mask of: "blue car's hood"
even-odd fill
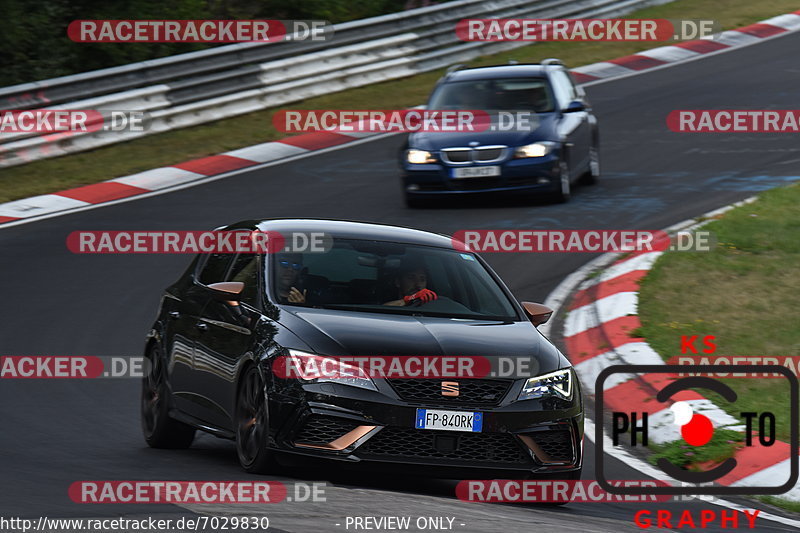
[[[535,115],[538,124],[529,131],[495,131],[446,133],[442,132],[417,132],[409,135],[409,148],[413,148],[430,151],[434,151],[450,147],[466,147],[471,142],[477,142],[481,145],[494,145],[521,146],[539,141],[555,141],[559,139],[556,130],[556,120],[554,112],[547,114]]]

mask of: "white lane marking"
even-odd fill
[[[149,191],[156,190],[187,182],[193,181],[204,177],[204,175],[175,167],[161,167],[139,173],[109,180],[111,181],[141,188]]]
[[[572,71],[600,78],[608,78],[625,76],[637,71],[609,62],[600,62],[571,69]]]
[[[614,365],[633,364],[658,365],[663,364],[663,360],[646,342],[630,342],[599,355],[576,364],[574,367],[580,378],[585,394],[595,394],[595,386],[597,378],[601,371],[610,366]],[[607,378],[603,384],[603,389],[607,390],[627,381],[635,376],[630,374],[614,373]]]
[[[790,458],[785,460],[743,478],[731,484],[731,486],[775,486],[789,481],[790,463]],[[794,486],[794,488],[785,493],[777,496],[783,498],[796,500],[800,500],[800,482]]]
[[[221,155],[226,155],[230,156],[262,163],[271,161],[308,152],[307,149],[280,142],[267,142],[227,152]]]
[[[659,251],[657,252],[650,252],[638,255],[620,263],[613,265],[608,268],[599,276],[587,280],[580,285],[578,289],[584,289],[610,280],[628,273],[638,270],[649,270],[657,259],[664,253]]]
[[[738,50],[753,45],[794,34],[792,31],[788,31],[765,37],[759,38],[755,41],[740,44],[734,47],[732,46],[711,52],[701,54],[697,57],[689,58],[678,62],[668,63],[642,70],[636,71],[631,71],[630,73],[614,78],[609,78],[594,80],[581,84],[584,87],[596,85],[641,74],[653,72],[659,70],[700,60],[720,54]]]
[[[783,28],[787,30],[793,30],[800,29],[800,15],[792,13],[774,17],[761,22],[761,23]]]
[[[191,182],[172,186],[162,189],[98,204],[87,204],[68,211],[63,211],[7,222],[0,225],[0,230],[38,221],[76,213],[120,204],[160,195],[231,177],[252,171],[279,165],[312,156],[333,151],[400,134],[393,132],[365,139],[360,139],[344,144],[307,152],[283,159],[268,162],[210,176]],[[9,216],[20,217],[19,213],[6,215],[0,211],[0,216]],[[31,199],[25,199],[10,203],[25,202]]]
[[[665,46],[636,52],[636,55],[640,55],[667,62],[674,62],[696,57],[703,54],[699,52],[676,46]]]
[[[588,304],[570,311],[564,323],[564,337],[570,337],[614,319],[637,314],[638,297],[636,292],[620,292],[600,299]]]
[[[24,219],[67,209],[72,209],[92,205],[87,202],[66,197],[55,194],[47,194],[8,202],[0,205],[0,216],[14,217]],[[4,224],[4,225],[15,224],[17,221]]]

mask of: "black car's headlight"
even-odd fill
[[[542,141],[518,147],[515,151],[514,158],[531,158],[542,157],[550,153],[555,146],[555,143],[547,141]]]
[[[409,149],[406,153],[406,158],[407,162],[414,164],[419,164],[432,163],[437,162],[435,158],[430,152],[422,150],[414,149]]]
[[[294,367],[293,371],[301,381],[308,383],[330,382],[377,391],[377,388],[372,380],[363,369],[357,366],[351,365],[336,358],[290,349],[289,354]]]
[[[573,372],[571,367],[528,379],[519,395],[518,400],[532,399],[554,397],[566,400],[571,400],[573,393]]]

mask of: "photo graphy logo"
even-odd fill
[[[647,447],[656,412],[668,410],[683,439],[688,446],[699,447],[710,443],[716,429],[711,419],[703,414],[694,412],[688,398],[698,398],[697,390],[716,393],[735,407],[738,397],[735,391],[723,381],[709,376],[728,371],[730,367],[726,365],[696,365],[679,367],[681,372],[690,376],[675,379],[676,365],[616,365],[604,369],[596,380],[596,475],[601,487],[611,493],[629,494],[725,495],[780,494],[789,491],[798,480],[798,379],[789,369],[778,365],[747,365],[736,368],[744,373],[777,373],[787,380],[789,392],[787,398],[788,406],[776,405],[775,409],[789,409],[790,441],[787,458],[790,465],[787,480],[779,485],[747,486],[693,485],[711,483],[747,467],[740,458],[732,457],[699,471],[688,471],[661,457],[655,465],[666,475],[660,480],[684,486],[654,487],[621,487],[610,484],[605,476],[605,456],[604,430],[611,434],[611,446]],[[645,381],[652,384],[660,378],[666,383],[656,390],[653,397],[639,402],[631,397],[624,410],[609,407],[605,402],[604,383],[613,374],[622,374],[639,378],[646,376],[651,379]],[[776,445],[776,418],[774,412],[741,409],[734,412],[743,423],[745,432],[744,447],[760,447],[766,449]]]

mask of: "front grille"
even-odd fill
[[[494,145],[483,147],[479,146],[473,148],[463,147],[445,148],[441,150],[441,158],[445,163],[464,164],[474,162],[492,162],[504,159],[507,147],[503,145]]]
[[[358,423],[343,419],[325,416],[311,415],[306,421],[301,430],[294,440],[296,443],[322,445],[329,443],[335,440],[359,426]]]
[[[549,430],[528,434],[538,445],[552,460],[570,462],[574,459],[571,433],[567,430]]]
[[[507,380],[463,379],[458,382],[458,396],[442,396],[442,379],[425,379],[387,379],[389,383],[401,399],[411,402],[433,403],[441,405],[463,406],[467,405],[478,406],[494,406],[500,403],[510,387],[512,382]]]
[[[526,464],[531,462],[529,457],[514,437],[507,433],[466,433],[443,431],[421,430],[410,428],[402,428],[389,426],[380,431],[358,449],[359,456],[366,457],[433,459],[443,459],[475,463],[503,463]]]

